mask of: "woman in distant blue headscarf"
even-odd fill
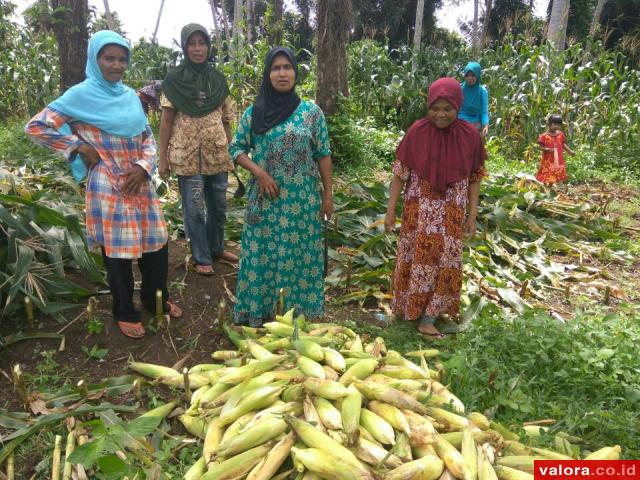
[[[488,108],[488,92],[481,82],[481,65],[476,62],[469,62],[464,70],[464,80],[461,84],[464,98],[458,117],[476,126],[483,136],[488,135],[488,125],[489,121]]]
[[[85,81],[72,87],[30,120],[25,129],[27,135],[35,141],[64,155],[67,160],[74,161],[80,154],[88,171],[86,187],[86,227],[89,244],[101,247],[113,301],[113,315],[122,333],[131,338],[139,338],[146,334],[133,303],[134,281],[132,271],[132,260],[137,258],[142,277],[141,298],[143,306],[151,312],[155,311],[157,290],[163,291],[164,311],[174,317],[182,315],[180,309],[167,301],[168,247],[168,234],[161,207],[152,185],[151,174],[156,167],[156,146],[152,132],[135,91],[122,83],[122,77],[128,66],[130,55],[129,45],[123,37],[112,31],[98,31],[89,41]]]

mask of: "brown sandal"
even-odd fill
[[[214,270],[212,266],[210,265],[204,265],[196,264],[194,266],[196,273],[197,273],[204,276],[209,276],[214,275]]]
[[[144,337],[146,333],[142,323],[138,322],[134,323],[130,322],[117,321],[117,324],[122,334],[129,338],[135,339],[139,339]]]

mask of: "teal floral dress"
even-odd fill
[[[320,216],[321,198],[317,160],[330,154],[329,140],[325,119],[321,109],[313,103],[303,100],[288,120],[259,135],[251,131],[252,106],[245,111],[229,149],[234,161],[240,154],[252,152],[252,160],[270,174],[279,187],[279,196],[274,199],[259,195],[259,186],[255,178],[250,179],[242,242],[242,249],[236,291],[237,302],[234,311],[234,323],[257,326],[273,318],[279,289],[284,288],[286,310],[294,307],[308,318],[320,317],[324,312],[323,245]]]

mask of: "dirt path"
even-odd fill
[[[39,383],[45,382],[47,378],[61,385],[65,379],[73,383],[83,379],[88,382],[95,382],[105,378],[124,375],[128,358],[140,361],[165,365],[172,365],[187,356],[186,366],[210,361],[213,350],[230,347],[228,341],[220,335],[214,325],[220,300],[227,297],[225,283],[230,293],[235,290],[236,267],[226,262],[214,263],[215,275],[207,277],[185,271],[185,260],[188,250],[185,240],[179,240],[170,244],[169,275],[171,297],[184,311],[184,317],[172,321],[155,332],[153,324],[147,326],[148,332],[144,339],[134,340],[122,335],[113,322],[111,314],[111,298],[108,294],[97,296],[98,304],[95,314],[97,329],[102,322],[103,327],[101,333],[91,333],[84,307],[69,311],[65,316],[71,320],[82,314],[80,318],[64,330],[65,340],[64,352],[58,351],[61,342],[54,340],[29,340],[18,343],[7,348],[0,358],[0,368],[9,375],[12,366],[20,362],[25,373]],[[12,382],[3,373],[0,377],[0,407],[17,408]],[[66,326],[50,318],[38,319],[34,333],[55,332]],[[92,358],[88,353],[95,347],[96,352],[101,349],[108,349],[103,358]],[[5,322],[1,334],[10,334],[14,323]],[[145,324],[155,319],[147,318]]]

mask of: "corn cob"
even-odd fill
[[[622,451],[621,446],[617,445],[613,447],[605,447],[597,451],[592,453],[585,457],[585,460],[619,460]]]
[[[324,356],[324,360],[325,364],[329,366],[335,370],[339,372],[344,372],[346,368],[346,363],[344,357],[337,351],[331,348],[323,347]]]
[[[331,400],[335,400],[346,396],[347,392],[345,386],[340,383],[331,381],[314,378],[307,378],[303,384],[305,389],[317,396]]]
[[[427,455],[431,455],[438,456],[435,450],[431,444],[426,444],[424,445],[419,445],[412,448],[412,456],[416,459],[421,458]]]
[[[269,480],[274,476],[276,472],[288,457],[295,442],[295,434],[291,433],[282,438],[273,448],[249,474],[246,480]]]
[[[279,400],[276,400],[271,407],[262,410],[256,414],[251,419],[239,432],[242,432],[250,428],[256,423],[260,421],[264,418],[271,415],[280,416],[284,414],[291,414],[295,416],[301,415],[303,412],[303,405],[299,402],[283,402]]]
[[[386,365],[379,368],[378,373],[392,378],[401,379],[411,379],[415,380],[424,378],[424,374],[421,372],[417,372],[414,370],[405,366],[399,365]]]
[[[496,474],[499,480],[534,480],[534,476],[529,473],[524,472],[519,470],[500,465],[496,465],[494,468]]]
[[[472,434],[476,444],[480,444],[489,443],[496,447],[501,447],[504,442],[505,446],[508,442],[512,442],[514,441],[503,442],[502,436],[497,432],[493,430],[482,431],[473,429]],[[461,430],[456,432],[446,432],[439,434],[456,448],[461,449],[462,443],[463,433]],[[534,454],[530,450],[527,454]]]
[[[289,385],[291,386],[286,387],[282,394],[282,400],[286,402],[301,401],[304,397],[305,392],[302,384]]]
[[[394,454],[404,462],[409,462],[413,460],[412,452],[411,447],[409,441],[409,436],[403,432],[399,432],[396,436],[396,443],[391,450],[391,453]]]
[[[189,369],[189,373],[208,372],[215,371],[224,367],[220,364],[199,364],[194,366]]]
[[[358,459],[372,466],[377,466],[383,463],[388,468],[396,468],[403,464],[403,461],[395,455],[389,452],[381,446],[364,438],[360,438],[356,445],[352,449]]]
[[[392,426],[396,430],[409,434],[410,432],[410,426],[404,414],[397,407],[374,400],[368,403],[367,408],[382,418]]]
[[[471,429],[468,427],[463,430],[463,436],[461,448],[461,452],[468,468],[469,475],[466,480],[476,480],[478,477],[478,460],[476,444]]]
[[[329,436],[335,441],[342,445],[347,445],[347,440],[346,436],[343,431],[337,430],[326,430],[326,434]]]
[[[426,370],[407,359],[397,352],[390,350],[385,358],[385,363],[389,366],[402,366],[414,372],[419,378],[424,379],[430,379],[428,368],[428,366]]]
[[[323,433],[327,433],[324,425],[321,420],[318,412],[315,406],[308,395],[303,402],[303,407],[304,417],[305,421],[314,426]]]
[[[374,478],[366,469],[356,470],[350,464],[345,462],[328,451],[316,448],[300,449],[292,446],[292,450],[298,459],[303,463],[306,468],[327,480],[373,480]]]
[[[295,308],[292,308],[282,315],[276,315],[275,318],[277,322],[280,322],[293,327],[294,314]]]
[[[310,447],[325,450],[349,465],[355,470],[365,470],[363,466],[351,451],[338,442],[334,440],[329,436],[321,432],[310,424],[302,420],[296,418],[290,415],[285,415],[284,419],[295,432],[298,437],[306,445]]]
[[[489,461],[484,451],[481,447],[477,447],[477,454],[478,462],[477,466],[478,472],[478,480],[498,480],[497,475],[493,467]]]
[[[248,474],[253,468],[270,450],[273,444],[266,444],[253,448],[219,463],[210,464],[208,471],[201,477],[201,480],[234,480]]]
[[[269,333],[277,337],[292,337],[294,330],[293,326],[291,326],[278,322],[268,322],[263,324],[263,327],[266,328]]]
[[[385,480],[411,480],[415,479],[426,480],[437,480],[440,476],[444,469],[444,465],[441,459],[432,455],[428,455],[416,460],[406,463],[399,467],[385,474]]]
[[[497,459],[497,464],[522,471],[532,474],[534,473],[534,460],[545,460],[546,458],[541,456],[519,455],[514,455],[512,456],[507,456],[501,457]]]
[[[467,419],[473,423],[477,427],[481,430],[485,431],[490,429],[490,422],[486,416],[478,412],[472,412],[467,415]]]
[[[324,358],[324,352],[322,347],[316,343],[312,341],[306,340],[296,340],[291,343],[297,351],[302,355],[315,361],[318,362],[322,361]]]
[[[229,424],[244,414],[250,411],[265,408],[269,406],[277,400],[283,390],[282,386],[267,385],[249,393],[246,397],[241,400],[237,406],[227,412],[222,412],[219,417],[222,426]]]
[[[358,438],[362,400],[362,396],[358,390],[351,384],[347,389],[347,395],[342,399],[341,410],[343,429],[347,436],[348,444],[351,445],[355,444]]]
[[[327,365],[324,365],[323,368],[325,372],[325,379],[332,381],[338,381],[340,376],[339,373],[334,370],[334,369]]]
[[[207,429],[204,440],[203,449],[203,456],[205,464],[208,464],[211,460],[216,450],[222,439],[224,433],[222,427],[220,426],[217,418],[213,418],[209,423]]]
[[[440,459],[442,459],[447,468],[453,476],[459,479],[466,480],[470,478],[469,468],[462,454],[443,438],[440,436],[435,436],[434,448]]]
[[[349,345],[349,350],[352,352],[364,352],[363,345],[360,337],[357,333],[350,346]]]
[[[314,397],[313,402],[314,406],[315,406],[321,421],[327,429],[340,430],[343,428],[341,413],[332,403],[325,399],[320,397]]]
[[[355,381],[354,384],[367,400],[378,400],[389,404],[401,409],[407,409],[422,414],[426,414],[426,408],[412,397],[405,393],[388,386],[366,381]]]
[[[378,361],[375,359],[362,359],[346,370],[344,374],[341,377],[339,381],[342,385],[348,386],[350,384],[355,380],[361,380],[371,375],[378,365]]]
[[[532,448],[524,445],[519,442],[511,440],[504,441],[504,455],[534,455],[534,452]]]
[[[413,448],[423,445],[430,444],[434,442],[436,434],[436,430],[427,418],[408,410],[402,410],[402,411],[410,426],[410,434],[409,432],[410,443]]]
[[[176,370],[172,368],[148,363],[138,362],[133,361],[129,363],[129,368],[140,374],[150,378],[159,379],[164,377],[168,377],[181,376],[181,374]]]
[[[464,404],[461,402],[459,398],[452,393],[443,385],[439,382],[434,380],[430,383],[432,383],[432,390],[433,394],[437,395],[444,398],[447,404],[451,406],[453,410],[457,413],[463,414],[465,410]],[[489,421],[484,417],[483,421],[485,421],[487,425],[485,429],[489,428]],[[477,419],[479,414],[477,414],[473,416]]]
[[[244,345],[244,346],[255,359],[259,360],[263,360],[268,359],[275,355],[269,350],[265,348],[261,345],[254,341],[247,340]]]
[[[225,384],[230,384],[235,385],[240,383],[247,378],[253,378],[267,372],[272,370],[281,363],[284,357],[272,355],[272,357],[262,360],[258,360],[252,363],[227,371],[219,376],[218,382]]]
[[[206,463],[204,457],[201,457],[197,462],[193,464],[185,474],[182,480],[200,480],[202,476],[206,471]]]
[[[519,436],[508,429],[501,424],[491,420],[490,425],[492,429],[500,433],[504,440],[508,440],[519,441]]]
[[[423,349],[425,350],[412,351],[405,353],[405,356],[420,358],[422,357],[427,358],[431,358],[438,357],[440,354],[439,350],[435,349]]]
[[[464,417],[440,408],[434,407],[427,407],[427,413],[431,416],[447,431],[459,431],[469,426],[469,421]]]
[[[137,418],[151,418],[155,417],[160,418],[166,418],[171,412],[176,407],[177,403],[176,401],[172,401],[165,404],[159,406],[141,415]]]
[[[273,416],[268,416],[255,424],[250,428],[224,442],[221,442],[216,451],[217,455],[227,457],[232,456],[268,442],[278,436],[286,430],[287,424],[282,420]]]
[[[522,428],[529,437],[535,438],[539,437],[549,431],[549,427],[546,427],[537,425],[524,425]]]
[[[296,362],[297,366],[304,375],[308,377],[320,378],[321,379],[326,379],[326,374],[324,369],[322,365],[311,359],[305,356],[299,356]]]
[[[397,379],[376,373],[374,373],[363,380],[368,381],[385,384],[404,392],[411,393],[417,390],[420,390],[426,388],[423,382],[418,380],[408,379]]]
[[[284,350],[290,347],[292,341],[288,338],[281,338],[275,337],[275,338],[266,343],[262,345],[263,348],[271,352],[279,350]]]
[[[203,418],[194,416],[184,415],[185,414],[177,416],[178,419],[189,433],[199,438],[204,440],[207,429],[207,426]]]
[[[214,360],[223,361],[237,358],[241,356],[242,354],[241,352],[233,350],[220,350],[222,351],[217,351],[213,352],[211,356]]]
[[[378,415],[367,409],[363,408],[361,411],[360,420],[362,426],[371,433],[372,436],[378,441],[383,444],[395,444],[395,434],[392,426]]]

